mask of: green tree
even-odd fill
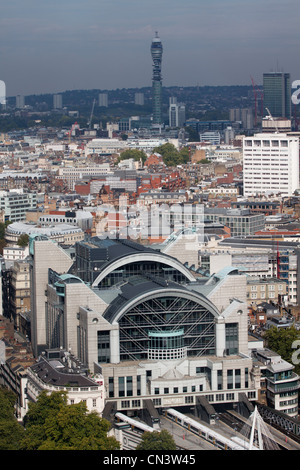
[[[20,450],[20,442],[24,434],[24,428],[17,421],[14,414],[14,407],[16,399],[15,395],[9,390],[3,387],[0,387],[0,450]]]
[[[7,221],[5,222],[0,222],[0,238],[1,240],[5,238],[5,231],[8,225],[11,224],[11,221]]]
[[[21,450],[20,444],[24,435],[24,429],[21,424],[17,422],[16,418],[12,419],[14,420],[4,421],[2,418],[0,421],[0,451],[5,450]]]
[[[7,242],[3,239],[0,239],[0,252],[1,256],[3,253],[3,249],[7,246]]]
[[[14,416],[14,407],[16,398],[14,394],[8,389],[4,387],[0,386],[0,419],[3,420],[11,420]]]
[[[176,445],[174,440],[171,434],[167,430],[163,430],[160,432],[156,431],[152,432],[146,432],[143,434],[141,443],[137,446],[136,450],[176,450]]]
[[[153,150],[153,153],[159,153],[163,158],[163,162],[168,166],[176,166],[182,164],[187,163],[189,159],[189,151],[187,147],[182,148],[179,152],[174,145],[170,143],[167,143],[157,147]]]
[[[264,336],[268,348],[280,355],[286,362],[292,363],[292,356],[295,350],[292,346],[295,341],[300,340],[300,333],[295,327],[291,327],[286,329],[272,327],[268,330],[266,332]],[[295,364],[295,370],[299,375],[300,371],[300,366]]]
[[[191,142],[199,142],[200,140],[200,135],[198,131],[189,126],[185,128],[185,129],[188,134],[188,140]]]
[[[45,392],[41,392],[36,403],[31,403],[25,420],[26,431],[25,436],[21,443],[21,448],[25,450],[110,450],[119,449],[119,444],[114,437],[107,436],[111,424],[94,412],[89,413],[84,403],[68,405],[66,392],[54,392],[49,395]]]
[[[133,160],[138,161],[142,160],[143,164],[146,161],[147,157],[147,156],[142,150],[134,149],[129,149],[122,152],[121,153],[119,159],[119,161],[127,159],[135,159]]]
[[[29,235],[27,234],[21,234],[17,242],[18,246],[22,247],[26,247],[28,245],[29,241]]]

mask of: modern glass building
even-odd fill
[[[118,322],[119,326],[120,361],[133,360],[176,360],[191,356],[216,355],[216,319],[219,314],[213,304],[197,293],[191,291],[184,287],[172,282],[167,282],[156,277],[142,277],[131,278],[121,289],[120,293],[111,303],[104,314],[104,318],[111,324]]]
[[[265,223],[265,218],[264,214],[252,214],[250,210],[246,209],[242,209],[212,208],[205,208],[205,220],[215,223],[220,223],[230,228],[231,234],[232,237],[252,235],[256,232],[264,229]]]
[[[88,242],[84,241],[76,244],[76,257],[72,273],[80,277],[85,281],[97,288],[106,288],[114,286],[124,281],[133,276],[143,275],[145,273],[180,283],[193,281],[193,276],[191,272],[173,257],[161,253],[153,249],[134,242],[129,240],[117,239],[102,239],[97,237],[93,237]]]
[[[162,57],[163,49],[162,44],[157,32],[152,41],[151,48],[151,54],[153,62],[153,75],[152,80],[153,102],[153,124],[162,124],[162,80],[161,69]]]
[[[289,73],[275,72],[263,74],[264,111],[267,107],[268,108],[273,117],[280,117],[291,118],[291,81]]]

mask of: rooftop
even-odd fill
[[[51,385],[64,387],[68,386],[85,387],[97,386],[97,384],[91,379],[84,374],[87,372],[79,367],[72,367],[67,359],[68,358],[63,358],[47,359],[41,356],[38,362],[30,368],[44,383]]]

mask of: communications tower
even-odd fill
[[[163,49],[162,44],[157,32],[156,32],[151,45],[151,54],[153,62],[152,90],[153,96],[153,124],[162,124],[162,82],[161,69],[162,57]]]

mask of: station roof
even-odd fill
[[[194,281],[194,277],[187,267],[186,267],[175,258],[158,250],[127,239],[103,239],[98,237],[94,237],[87,241],[81,241],[76,244],[76,256],[81,256],[86,257],[87,253],[83,250],[89,250],[88,259],[97,263],[97,274],[94,280],[94,285],[102,279],[102,276],[107,275],[110,269],[115,269],[116,263],[126,264],[127,262],[142,261],[145,254],[145,259],[162,263],[163,264],[170,265],[174,267],[186,276],[190,281]]]
[[[138,299],[142,299],[144,295],[150,295],[162,290],[168,293],[172,290],[177,292],[180,296],[180,292],[196,299],[201,303],[205,304],[207,308],[214,312],[214,315],[218,316],[219,314],[216,309],[216,308],[205,295],[201,292],[201,288],[204,285],[199,285],[199,289],[192,288],[190,283],[185,285],[149,275],[145,275],[143,276],[134,276],[130,278],[116,289],[112,291],[109,288],[107,292],[113,294],[113,298],[110,298],[110,303],[104,314],[104,318],[111,323],[113,323],[117,317],[119,312],[136,299],[138,302]],[[99,289],[95,290],[100,297],[105,299],[105,290]]]

